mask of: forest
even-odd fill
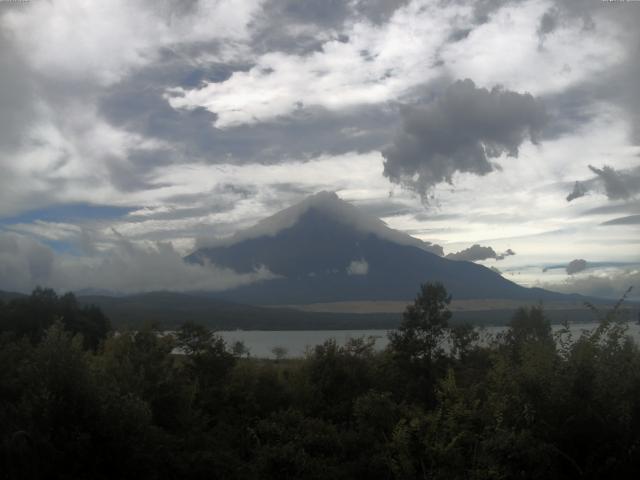
[[[17,479],[510,479],[635,478],[640,469],[640,350],[628,335],[617,305],[606,313],[593,308],[594,329],[573,337],[567,328],[554,334],[541,306],[518,309],[504,333],[482,342],[473,326],[450,324],[449,295],[441,283],[422,284],[413,304],[408,305],[399,328],[389,332],[389,346],[382,352],[374,351],[372,338],[357,338],[342,346],[331,340],[310,350],[304,359],[253,359],[241,345],[228,345],[210,329],[187,321],[174,335],[166,335],[153,323],[137,330],[113,331],[108,318],[96,307],[80,306],[73,294],[59,296],[51,290],[37,289],[30,296],[0,303],[0,479]]]

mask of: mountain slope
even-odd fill
[[[254,304],[297,304],[354,300],[405,300],[413,298],[420,284],[427,281],[441,281],[456,299],[493,298],[527,300],[561,300],[569,296],[537,289],[529,289],[519,286],[487,268],[470,262],[449,260],[431,252],[436,247],[404,234],[390,229],[381,221],[365,215],[333,194],[323,192],[262,222],[251,229],[239,234],[230,242],[198,250],[188,257],[187,261],[200,263],[209,262],[241,272],[249,272],[263,266],[280,277],[215,294],[219,298]]]

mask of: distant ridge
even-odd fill
[[[0,291],[0,300],[6,302],[10,301],[17,298],[22,298],[26,296],[26,295],[21,293],[13,292]]]
[[[189,321],[205,325],[216,330],[324,330],[393,329],[400,324],[402,307],[393,312],[385,311],[361,313],[340,311],[315,311],[281,307],[268,308],[223,301],[210,296],[169,292],[152,292],[141,294],[113,296],[103,295],[76,295],[80,305],[97,305],[107,316],[116,330],[141,328],[146,325],[153,325],[164,330],[172,330]],[[456,324],[465,322],[477,325],[507,325],[517,307],[514,302],[495,303],[492,309],[483,308],[482,302],[470,302],[475,306],[471,309],[457,307],[454,301],[452,323]],[[597,320],[589,310],[579,305],[568,303],[564,306],[546,304],[545,313],[552,323],[569,322],[588,322]],[[632,304],[624,307],[624,318],[637,319],[639,304]],[[0,291],[0,298],[7,302],[14,299],[25,298],[24,294]],[[608,305],[599,305],[606,309]]]

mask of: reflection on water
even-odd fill
[[[247,331],[238,330],[218,332],[228,344],[241,340],[249,350],[251,356],[261,358],[274,358],[273,348],[284,347],[286,351],[285,357],[302,357],[308,348],[321,344],[328,339],[333,338],[340,344],[344,344],[349,338],[366,337],[373,336],[376,340],[375,346],[379,351],[388,345],[387,330],[333,330],[311,331]],[[574,339],[578,337],[582,331],[594,329],[598,324],[592,323],[574,323],[569,326]],[[507,327],[499,326],[489,326],[480,330],[481,338],[485,339],[504,331]],[[636,323],[629,323],[627,333],[640,343],[640,326]],[[554,331],[561,329],[562,325],[552,325]]]

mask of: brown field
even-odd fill
[[[337,313],[401,313],[412,300],[405,301],[355,301],[320,303],[300,305],[284,305],[270,306],[288,308],[310,312]],[[450,311],[486,311],[515,309],[522,306],[529,306],[534,303],[528,301],[524,301],[500,299],[481,299],[477,300],[453,300],[450,306]],[[548,310],[566,310],[587,309],[581,302],[549,302],[544,304],[544,308]]]

